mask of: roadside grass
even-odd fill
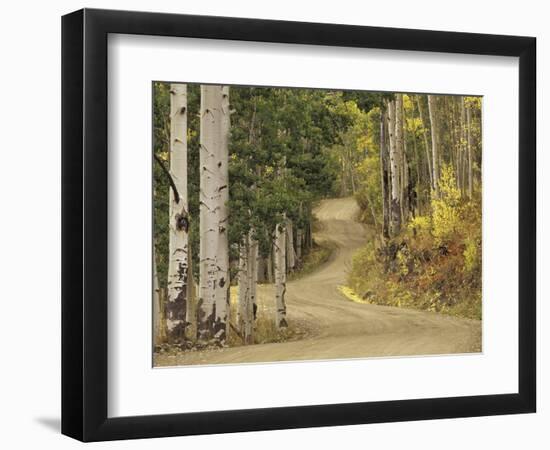
[[[307,323],[292,316],[289,310],[288,327],[280,329],[276,327],[275,316],[275,289],[273,284],[257,284],[257,302],[258,308],[254,328],[254,344],[277,343],[302,339],[309,334],[309,327]],[[301,262],[296,270],[287,275],[287,283],[300,279],[316,271],[331,258],[334,248],[326,245],[318,245],[314,243],[313,247],[304,255]],[[228,347],[235,347],[243,345],[242,339],[237,331],[237,319],[239,286],[235,285],[230,287],[231,324],[228,336]]]
[[[275,316],[275,292],[274,285],[270,284],[258,284],[257,289],[257,303],[258,307],[256,319],[254,325],[254,344],[278,343],[297,340],[304,338],[308,333],[307,325],[289,316],[288,327],[279,329],[276,325]],[[237,330],[238,300],[239,290],[239,286],[232,286],[230,292],[231,312],[230,310],[231,323],[229,330],[227,343],[228,347],[236,347],[244,345],[241,337]]]
[[[326,245],[320,245],[314,244],[307,254],[305,254],[297,270],[290,273],[287,277],[287,281],[295,281],[316,271],[317,269],[330,260],[334,249]]]

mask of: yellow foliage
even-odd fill
[[[426,234],[431,232],[432,224],[432,220],[430,216],[417,216],[412,218],[408,224],[406,225],[410,232],[414,229],[418,233],[422,234]]]
[[[365,304],[370,302],[363,299],[354,292],[350,287],[343,285],[339,285],[338,290],[348,299],[354,302],[359,303]]]
[[[440,192],[439,199],[434,195],[431,202],[432,210],[432,222],[433,228],[432,232],[438,243],[440,244],[445,241],[453,234],[457,231],[461,223],[461,213],[460,209],[461,191],[457,188],[454,171],[451,165],[444,165],[441,171],[440,178],[438,183]]]
[[[468,238],[465,243],[466,247],[464,251],[464,267],[467,272],[472,272],[479,268],[481,261],[480,255],[478,250],[478,246],[474,239]]]

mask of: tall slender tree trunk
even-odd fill
[[[403,185],[402,192],[404,193],[404,197],[402,203],[402,223],[404,223],[408,220],[412,205],[411,198],[411,183],[409,177],[409,166],[405,151],[403,154],[402,172],[403,170],[402,185]]]
[[[467,123],[467,142],[468,164],[468,195],[471,200],[473,193],[473,187],[472,164],[472,138],[471,127],[472,123],[471,118],[471,109],[468,105],[466,109]]]
[[[399,172],[398,173],[399,206],[400,208],[400,223],[403,223],[405,219],[405,191],[406,187],[405,180],[405,175],[404,138],[403,115],[403,94],[395,94],[395,135],[397,162]]]
[[[382,234],[384,239],[388,239],[390,237],[389,228],[389,200],[388,196],[389,190],[388,167],[386,128],[386,110],[381,107],[380,124],[380,141],[379,145],[380,155],[381,183],[383,217],[383,225]]]
[[[201,85],[200,138],[200,243],[199,298],[197,306],[197,336],[200,341],[224,345],[226,340],[229,317],[229,270],[227,224],[228,158],[229,108],[229,96],[228,88],[217,85]]]
[[[277,328],[284,328],[288,326],[286,318],[286,305],[285,301],[286,285],[286,232],[284,222],[276,225],[275,229],[273,250],[274,260],[274,269],[276,304],[276,324]]]
[[[249,233],[248,237],[249,249],[249,255],[248,259],[249,263],[249,307],[248,314],[250,318],[250,328],[245,338],[246,342],[252,344],[254,341],[254,332],[255,326],[254,326],[257,315],[258,306],[257,301],[258,268],[259,252],[259,244],[256,238],[254,229],[252,228]]]
[[[423,128],[423,137],[426,155],[426,160],[427,160],[430,183],[431,190],[434,189],[432,165],[430,155],[430,146],[428,141],[427,132],[427,123],[424,117],[420,96],[416,96],[419,113]]]
[[[254,231],[252,228],[249,233],[243,238],[239,248],[239,270],[238,274],[239,294],[238,321],[238,328],[245,344],[252,344],[254,340],[254,322],[256,318],[257,305],[256,301],[257,287],[257,273],[258,243],[254,236]]]
[[[464,167],[465,165],[465,160],[464,156],[466,152],[466,114],[465,107],[464,98],[462,95],[459,99],[460,113],[460,131],[459,135],[460,143],[459,147],[460,157],[460,161],[459,168],[457,176],[460,180],[459,185],[460,183],[461,194],[465,194],[466,189],[465,184],[466,184]]]
[[[433,181],[436,197],[439,197],[439,140],[438,129],[437,114],[436,97],[432,95],[428,95],[428,101],[429,113],[431,128],[432,145]]]
[[[390,211],[390,232],[392,238],[400,232],[401,219],[400,200],[399,177],[399,159],[396,140],[396,106],[395,101],[390,101],[388,104],[389,130],[390,149],[389,153],[390,159],[390,178],[391,182]]]
[[[274,283],[274,266],[273,262],[274,258],[273,250],[271,249],[266,259],[266,269],[267,279],[268,283]]]
[[[302,259],[302,249],[304,237],[304,234],[302,226],[303,210],[303,205],[300,201],[299,210],[299,221],[297,225],[296,232],[296,256],[298,264],[300,264]]]
[[[413,132],[413,147],[415,158],[416,164],[416,195],[415,204],[412,209],[416,208],[418,215],[421,215],[421,210],[422,204],[420,192],[421,188],[421,168],[420,157],[417,146],[417,137],[416,132],[417,130],[415,125]]]
[[[288,272],[292,271],[295,267],[296,263],[296,257],[294,248],[293,225],[292,221],[287,218],[285,223],[286,233],[286,243],[287,265],[287,270]]]
[[[169,200],[169,261],[167,286],[166,323],[169,343],[179,343],[185,340],[189,266],[189,245],[188,238],[189,222],[187,196],[187,88],[185,84],[171,84],[170,91],[170,170],[175,189],[170,189]]]
[[[159,285],[157,267],[156,260],[156,256],[155,245],[153,245],[153,306],[152,310],[153,318],[153,345],[159,345],[161,342],[161,317],[160,294],[160,289]]]
[[[189,244],[188,249],[188,268],[187,297],[186,320],[186,339],[196,341],[197,331],[197,289],[193,274],[194,274],[193,261],[191,247]]]
[[[238,315],[237,326],[240,332],[244,342],[246,345],[249,336],[251,333],[251,315],[249,314],[250,306],[250,279],[249,252],[248,236],[245,236],[239,246],[239,255],[238,280],[239,293],[238,300]]]

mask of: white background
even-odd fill
[[[517,110],[507,106],[518,103],[518,58],[334,48],[257,43],[223,42],[191,39],[120,35],[110,37],[109,48],[109,239],[109,416],[119,416],[353,402],[508,393],[517,392],[517,298],[509,293],[517,291],[517,163],[518,121]],[[482,94],[483,101],[483,354],[351,360],[327,363],[322,361],[279,364],[230,365],[212,367],[178,367],[152,370],[150,350],[151,334],[151,220],[135,220],[135,211],[144,219],[151,216],[151,183],[144,183],[151,175],[151,79],[228,83],[360,89],[394,91]],[[220,379],[231,380],[231,388],[223,395],[204,396],[202,389],[181,390],[181,384],[210,386]]]
[[[535,1],[486,3],[465,0],[453,3],[420,1],[368,2],[345,1],[299,3],[291,0],[274,2],[216,1],[203,2],[133,1],[90,2],[17,2],[4,7],[0,21],[2,56],[1,138],[2,158],[0,169],[2,217],[0,238],[3,312],[0,330],[3,354],[0,388],[2,432],[0,442],[7,448],[71,448],[81,445],[59,435],[60,311],[60,15],[83,6],[236,16],[464,31],[533,35],[538,37],[539,96],[538,109],[539,137],[539,175],[550,165],[549,156],[541,151],[544,139],[550,137],[544,125],[543,107],[550,104],[547,88],[550,65],[550,35],[542,2]],[[535,415],[513,416],[269,432],[99,444],[100,448],[180,448],[184,445],[206,449],[223,444],[224,448],[269,448],[313,446],[319,448],[352,445],[386,448],[461,449],[465,447],[511,449],[522,447],[539,449],[548,448],[549,440],[547,426],[550,416],[550,393],[543,383],[539,387],[539,412]],[[548,379],[550,358],[546,349],[550,336],[540,325],[550,319],[548,306],[539,302],[539,381]],[[549,287],[548,277],[543,277],[550,248],[550,237],[539,234],[539,298],[543,298]],[[539,231],[549,219],[542,207],[542,197],[548,197],[549,182],[539,181]]]

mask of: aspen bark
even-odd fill
[[[390,162],[390,182],[391,186],[390,205],[390,235],[393,237],[399,233],[401,224],[400,221],[401,217],[400,204],[399,175],[399,162],[396,138],[395,133],[396,135],[396,105],[394,101],[390,101],[388,105],[389,131],[390,151],[389,150]]]
[[[238,326],[245,344],[252,344],[254,340],[254,322],[256,317],[257,305],[256,303],[258,244],[254,236],[254,231],[252,228],[249,233],[244,237],[239,248],[239,270],[238,274],[239,292]]]
[[[257,302],[258,267],[259,251],[259,247],[258,242],[255,237],[255,230],[251,229],[249,233],[248,240],[249,257],[248,255],[249,269],[248,273],[249,279],[248,283],[249,285],[249,294],[248,315],[250,319],[250,327],[247,331],[245,338],[246,342],[252,344],[254,340],[255,319],[256,321],[258,307]]]
[[[288,326],[286,318],[286,306],[285,302],[286,284],[286,238],[285,225],[282,223],[276,225],[275,232],[273,249],[274,261],[274,272],[276,296],[276,324],[277,328],[284,328]]]
[[[428,100],[429,114],[431,127],[432,149],[433,181],[435,192],[436,197],[439,197],[439,142],[438,129],[437,116],[436,97],[432,95],[428,95]]]
[[[251,269],[249,265],[249,248],[248,237],[244,237],[239,247],[239,256],[238,279],[239,294],[238,299],[238,315],[237,326],[243,338],[244,344],[248,343],[247,339],[250,334],[251,324],[250,326],[251,316],[249,313],[250,295],[250,271]]]
[[[389,191],[387,147],[386,128],[386,111],[381,109],[380,124],[380,144],[379,142],[380,156],[381,184],[383,219],[383,228],[382,233],[384,238],[387,239],[390,237],[389,230],[389,200],[388,195]]]
[[[269,254],[266,259],[266,267],[267,279],[268,283],[274,283],[274,266],[273,262],[274,258],[273,250],[270,250]]]
[[[296,261],[296,257],[294,248],[293,227],[292,221],[289,219],[287,219],[285,224],[286,232],[286,244],[287,266],[287,271],[292,271],[295,267]]]
[[[472,152],[471,123],[472,125],[471,116],[471,110],[470,106],[467,106],[466,111],[467,133],[467,142],[468,164],[468,195],[471,200],[473,193],[473,188],[472,165]]]
[[[405,205],[406,201],[405,196],[405,191],[406,187],[405,178],[404,138],[403,117],[403,94],[395,94],[395,137],[398,173],[399,206],[400,210],[400,223],[403,223],[405,219]]]
[[[420,156],[417,147],[417,137],[416,132],[417,130],[416,125],[413,130],[413,149],[415,157],[416,175],[416,198],[410,198],[409,201],[411,205],[411,213],[415,216],[416,210],[420,216],[421,210],[421,198],[420,194],[421,180],[421,171]],[[413,194],[413,190],[411,188],[411,194]]]
[[[170,172],[176,191],[170,188],[169,211],[169,261],[167,287],[166,322],[169,343],[179,343],[185,340],[186,316],[188,298],[188,277],[189,247],[188,236],[189,224],[187,194],[187,88],[185,84],[171,84],[170,91]]]
[[[423,128],[423,137],[426,155],[426,159],[427,161],[430,184],[431,189],[434,189],[433,175],[432,166],[430,155],[430,146],[428,141],[427,132],[427,123],[424,117],[423,110],[421,103],[420,96],[416,96],[417,104],[421,121]]]
[[[200,138],[200,237],[199,298],[197,306],[197,336],[200,341],[224,345],[226,340],[229,317],[229,270],[227,224],[228,158],[229,108],[228,88],[217,85],[201,85]]]
[[[196,340],[197,322],[196,318],[197,316],[197,294],[198,290],[193,277],[194,272],[193,265],[193,261],[191,249],[191,245],[188,246],[188,280],[186,318],[186,338],[189,340]]]
[[[459,136],[460,142],[459,148],[460,156],[460,162],[458,170],[457,178],[459,179],[459,183],[461,191],[461,194],[464,194],[466,190],[465,169],[465,160],[464,156],[466,153],[466,116],[464,96],[459,97],[460,105],[460,132]]]
[[[157,345],[161,343],[161,315],[160,296],[160,292],[157,269],[156,258],[156,253],[154,245],[153,247],[153,306],[152,310],[153,318],[153,345]]]

